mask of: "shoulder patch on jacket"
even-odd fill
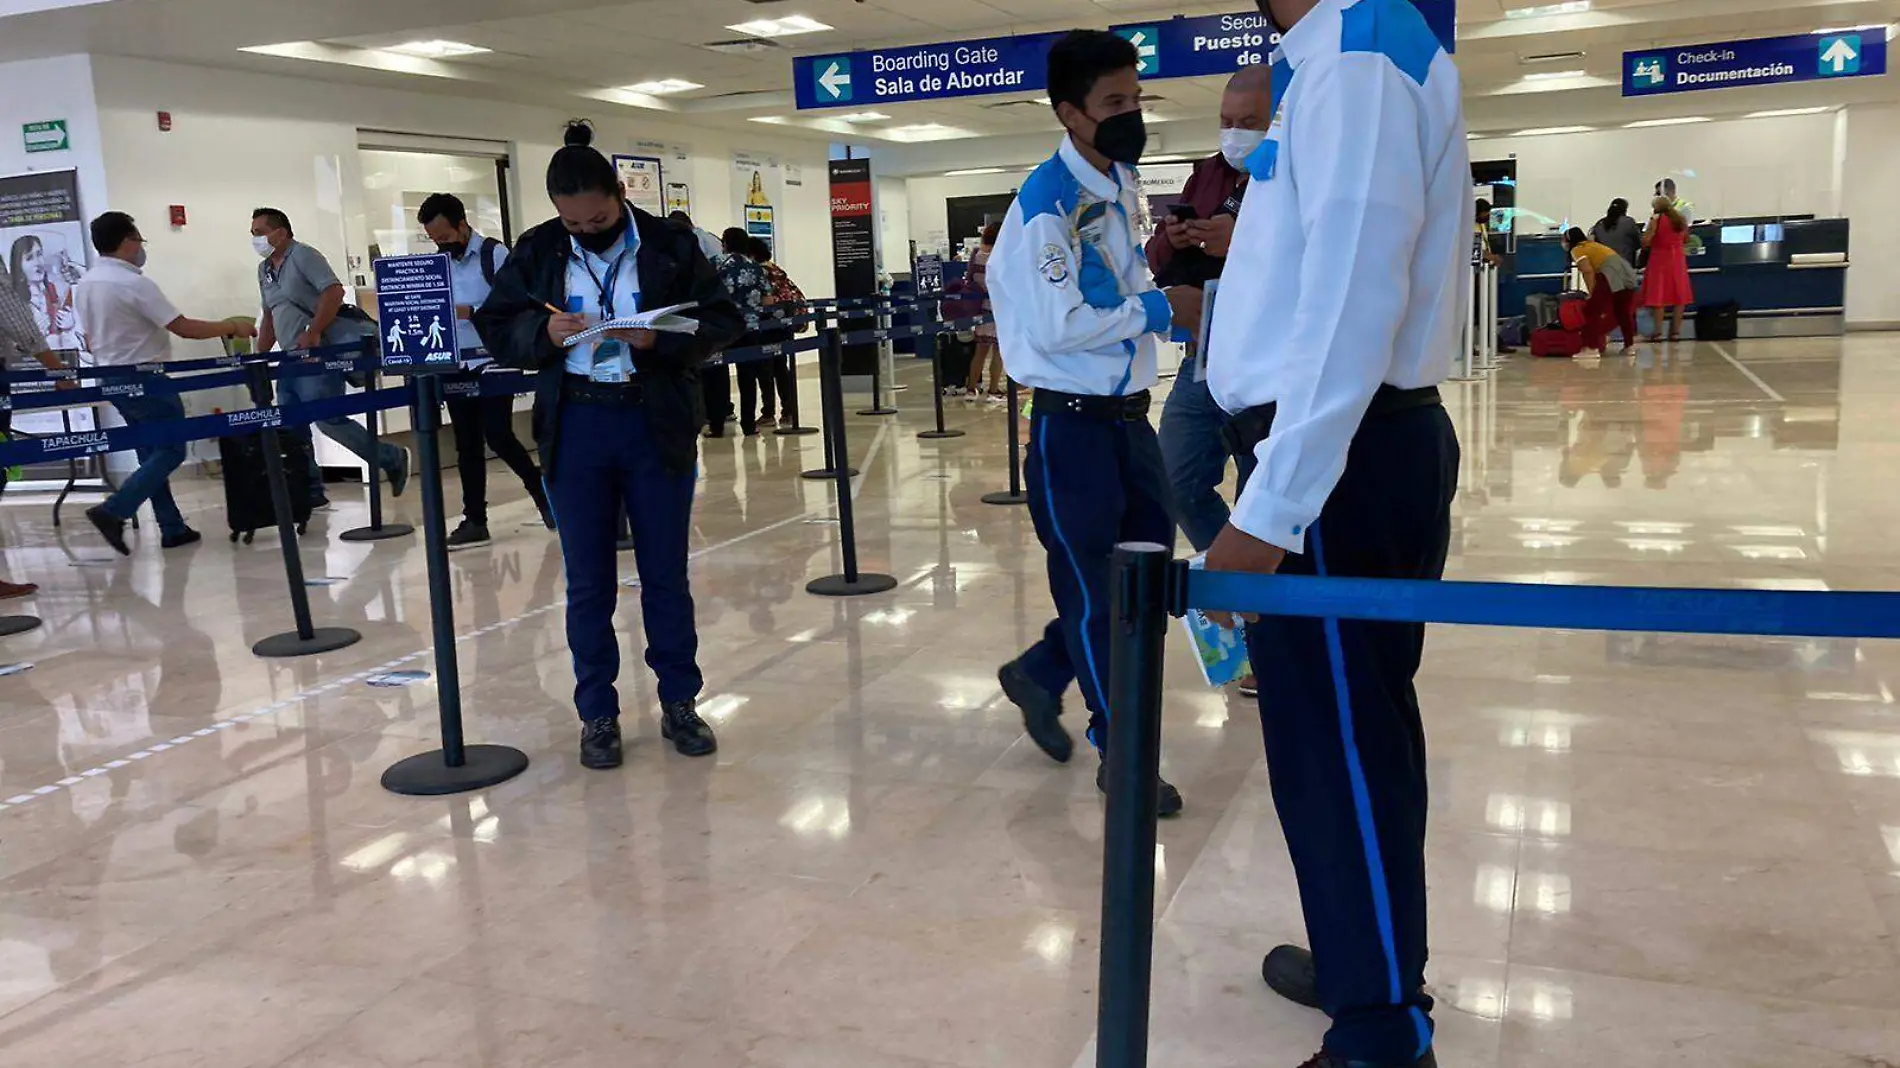
[[[1409,78],[1421,86],[1425,83],[1432,63],[1442,46],[1414,5],[1406,0],[1361,0],[1341,13],[1341,54],[1370,53],[1384,56]]]
[[[1047,160],[1034,171],[1018,190],[1017,200],[1022,210],[1022,220],[1026,224],[1043,215],[1067,216],[1079,200],[1080,184],[1059,155]]]

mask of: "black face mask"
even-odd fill
[[[1142,113],[1138,110],[1114,115],[1097,123],[1091,146],[1111,161],[1131,165],[1138,163],[1146,147],[1147,134]]]
[[[597,255],[604,255],[622,240],[628,226],[628,215],[623,207],[617,222],[605,230],[589,233],[573,233],[573,237],[584,249]]]
[[[438,245],[438,251],[458,260],[467,252],[468,244],[464,240],[452,243]]]

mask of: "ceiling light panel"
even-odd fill
[[[384,50],[425,58],[437,59],[488,53],[490,49],[460,42],[439,39],[414,41],[388,47]]]
[[[1578,14],[1588,12],[1592,6],[1590,0],[1566,0],[1566,2],[1550,3],[1534,6],[1507,8],[1504,13],[1507,19],[1522,19],[1561,15]]]
[[[690,91],[705,88],[703,84],[682,79],[668,78],[635,83],[622,88],[628,92],[650,95],[665,95]]]
[[[807,16],[795,14],[778,18],[759,19],[728,25],[727,29],[759,38],[777,38],[833,30],[832,26]]]

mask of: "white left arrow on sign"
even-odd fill
[[[850,74],[841,70],[840,64],[834,61],[828,67],[819,77],[818,82],[832,98],[841,98],[843,94],[843,89],[849,87],[853,82]]]

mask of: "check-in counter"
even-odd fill
[[[1697,305],[1737,302],[1741,310],[1740,335],[1746,337],[1840,336],[1844,331],[1845,284],[1848,267],[1849,220],[1802,217],[1755,217],[1696,222],[1691,234],[1700,241],[1689,257],[1689,268]],[[1525,296],[1536,293],[1557,293],[1564,288],[1570,265],[1557,235],[1519,236],[1515,255],[1507,259],[1500,287],[1500,308],[1505,315],[1522,314]]]

